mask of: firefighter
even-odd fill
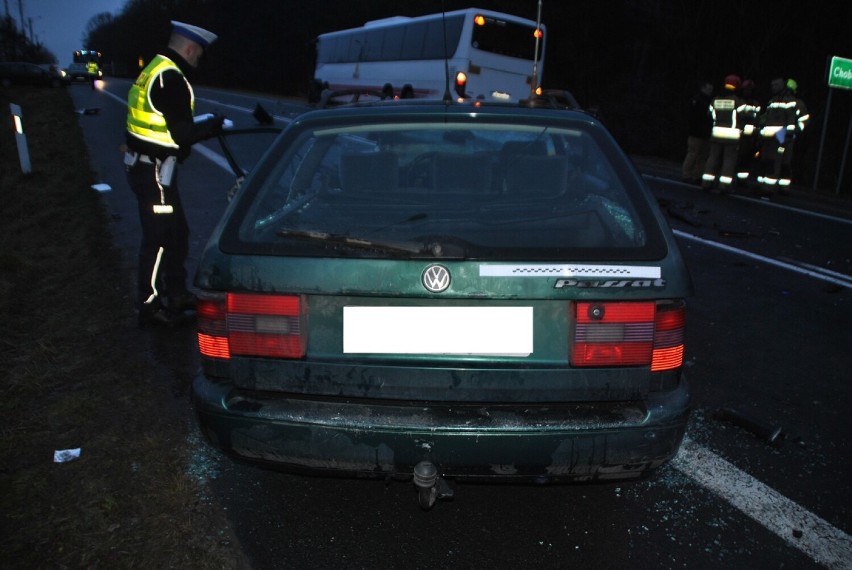
[[[782,162],[781,175],[779,178],[779,187],[782,191],[790,186],[792,182],[792,169],[793,151],[796,141],[800,140],[800,136],[810,121],[810,115],[804,102],[798,95],[798,84],[794,79],[790,78],[786,82],[786,87],[793,97],[795,104],[795,112],[796,126],[792,138],[787,141]]]
[[[196,298],[187,288],[185,262],[188,252],[189,231],[178,188],[177,163],[188,157],[192,144],[216,135],[221,131],[224,117],[215,114],[205,121],[193,121],[194,101],[193,91],[186,75],[197,67],[204,52],[218,36],[200,27],[172,21],[172,30],[167,50],[155,56],[142,71],[129,91],[126,130],[126,150],[124,158],[129,186],[137,197],[142,233],[138,262],[139,326],[147,324],[175,326],[187,321],[184,311],[194,310]]]
[[[725,77],[723,89],[711,102],[710,108],[713,125],[711,132],[710,147],[710,153],[706,162],[702,179],[702,187],[707,190],[711,189],[714,185],[718,185],[719,190],[726,193],[730,192],[735,178],[739,143],[741,137],[742,129],[740,122],[740,114],[744,112],[744,104],[738,93],[741,86],[741,80],[739,76],[731,74]]]
[[[747,185],[754,168],[757,151],[756,141],[758,118],[762,109],[759,102],[753,95],[755,84],[753,80],[747,79],[742,82],[741,93],[743,104],[743,111],[740,115],[740,121],[742,125],[742,132],[739,145],[736,173],[738,184]]]
[[[795,97],[782,77],[776,77],[770,81],[771,96],[760,119],[760,128],[759,133],[761,148],[760,152],[761,160],[761,173],[758,180],[764,192],[771,195],[777,192],[779,186],[786,186],[790,185],[789,168],[789,161],[792,153],[787,153],[787,147],[793,143],[798,127],[797,102]]]

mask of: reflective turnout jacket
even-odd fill
[[[798,126],[797,107],[797,99],[788,91],[786,90],[771,98],[768,102],[762,118],[762,126],[759,132],[761,136],[765,138],[778,137],[782,141],[788,137],[794,135]],[[785,134],[783,140],[778,133],[785,130]]]
[[[730,141],[734,142],[739,140],[741,136],[743,127],[741,123],[741,114],[745,113],[746,105],[739,96],[731,92],[727,92],[716,97],[711,101],[710,110],[713,121],[713,126],[711,135],[712,139],[719,141]]]

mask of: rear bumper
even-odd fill
[[[634,478],[668,461],[677,452],[685,432],[689,408],[689,395],[685,380],[675,391],[652,395],[643,402],[512,405],[430,404],[289,397],[236,390],[231,384],[215,382],[200,374],[193,383],[193,398],[201,429],[212,444],[241,458],[293,470],[379,477],[409,477],[417,463],[426,460],[436,464],[441,476],[453,478],[552,481],[579,481]]]

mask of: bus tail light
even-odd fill
[[[455,90],[459,97],[466,98],[466,88],[468,79],[466,73],[460,70],[455,77]]]
[[[577,367],[614,366],[649,366],[652,372],[675,369],[682,366],[684,349],[685,302],[681,301],[641,302],[579,302],[574,304],[572,344],[570,348],[571,365]]]
[[[305,355],[306,341],[306,304],[303,298],[291,295],[229,294],[200,294],[197,309],[199,350],[204,357],[228,360],[232,356],[252,356],[278,358],[300,358]]]

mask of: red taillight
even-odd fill
[[[685,302],[680,302],[658,303],[655,320],[654,350],[651,365],[651,371],[660,371],[682,367],[684,350]]]
[[[574,304],[573,343],[571,347],[571,365],[578,367],[609,366],[649,366],[653,372],[681,367],[683,358],[683,332],[685,307],[683,302],[643,302],[579,302]]]
[[[203,356],[224,359],[231,358],[227,336],[225,295],[201,295],[198,300],[197,307],[198,340],[200,352]]]
[[[226,295],[200,295],[197,309],[199,349],[202,355],[213,358],[227,359],[234,355],[285,358],[300,358],[305,354],[304,300],[296,296],[246,294],[230,293]]]
[[[468,79],[466,74],[462,71],[458,71],[455,77],[455,81],[454,88],[457,95],[461,98],[466,98],[467,96],[465,91]]]

